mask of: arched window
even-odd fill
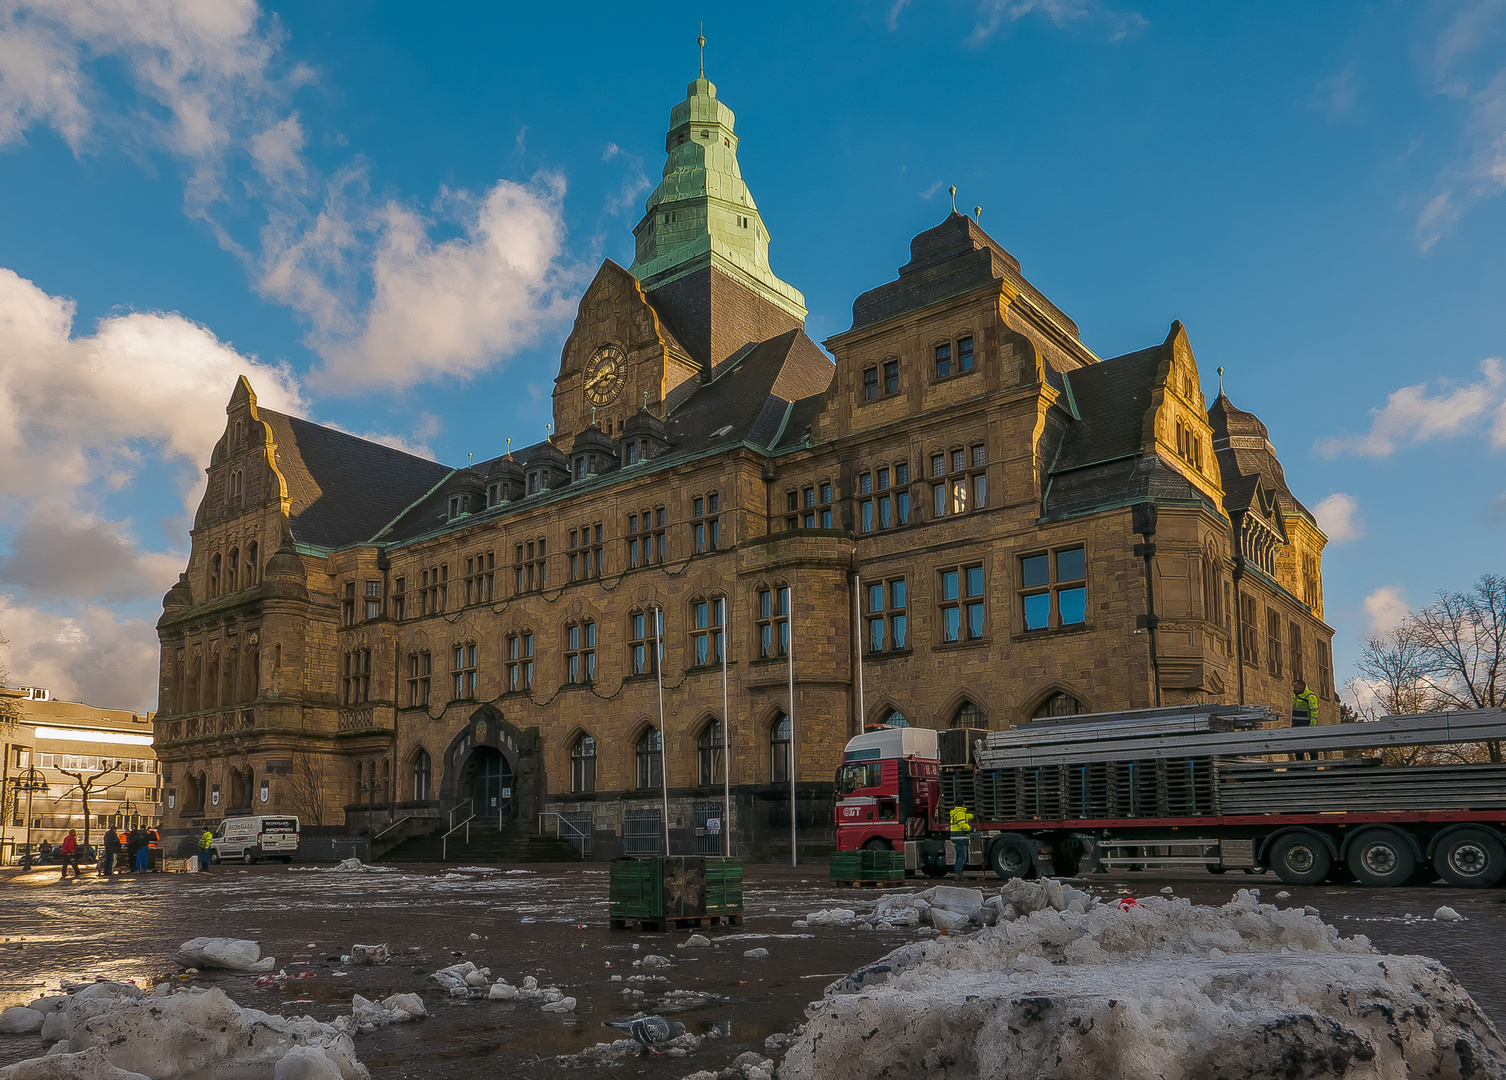
[[[210,561],[208,593],[211,599],[219,595],[221,575],[221,558],[220,554],[215,554]]]
[[[427,750],[420,748],[414,756],[412,769],[413,781],[413,801],[428,801],[430,797],[432,770],[432,759]]]
[[[904,713],[896,708],[891,708],[884,713],[881,722],[885,727],[910,727],[908,721]]]
[[[228,561],[226,569],[226,592],[235,592],[239,586],[238,581],[240,566],[240,553],[238,548],[232,548],[228,556]]]
[[[725,776],[725,742],[723,725],[720,719],[713,719],[706,724],[697,740],[698,764],[697,781],[700,786],[711,786],[721,783]]]
[[[583,734],[577,740],[571,750],[571,790],[575,793],[594,793],[596,785],[596,759],[597,753],[596,742],[592,736]]]
[[[246,557],[245,574],[245,585],[250,586],[257,582],[259,545],[254,540],[248,546]]]
[[[776,717],[770,728],[770,775],[772,783],[786,783],[790,781],[791,771],[792,744],[791,739],[792,725],[789,717],[781,712]]]
[[[988,726],[982,710],[975,704],[968,700],[964,700],[958,707],[951,720],[950,728],[984,728]]]
[[[1033,714],[1034,718],[1071,716],[1080,714],[1083,710],[1081,702],[1074,697],[1064,692],[1057,692],[1045,699],[1036,709]]]
[[[644,731],[637,742],[635,751],[636,763],[636,785],[638,789],[650,789],[660,787],[663,781],[663,763],[662,744],[659,731],[651,727]]]

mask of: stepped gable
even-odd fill
[[[289,522],[295,539],[300,543],[333,548],[369,540],[407,506],[451,472],[445,465],[296,417],[258,407],[257,417],[269,426],[275,446],[275,463],[285,482],[290,505]]]
[[[1178,470],[1161,461],[1156,453],[1145,454],[1145,423],[1162,364],[1170,361],[1171,336],[1164,343],[1060,374],[1063,395],[1056,404],[1071,413],[1052,460],[1043,511],[1046,517],[1059,517],[1147,499],[1162,502],[1201,502],[1211,505],[1210,500]]]
[[[1224,506],[1229,511],[1255,509],[1277,524],[1288,514],[1297,514],[1316,525],[1316,518],[1291,492],[1265,425],[1255,414],[1239,409],[1221,392],[1207,412],[1213,433],[1213,446],[1225,493]]]
[[[911,241],[911,261],[898,269],[899,279],[861,294],[853,304],[853,330],[877,323],[998,281],[1008,282],[1076,339],[1078,327],[1022,275],[1019,261],[988,235],[975,220],[954,210],[941,224],[918,234]]]

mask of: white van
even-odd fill
[[[222,821],[214,834],[210,850],[212,862],[217,863],[229,859],[240,859],[249,866],[261,858],[281,858],[284,863],[291,863],[299,848],[299,820],[292,815],[228,818]]]

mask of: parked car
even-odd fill
[[[279,858],[286,863],[291,863],[299,848],[299,822],[297,817],[289,815],[267,815],[224,819],[214,833],[210,850],[211,862],[216,863],[229,859],[239,859],[249,866],[261,858]]]

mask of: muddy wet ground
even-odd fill
[[[774,1032],[790,1030],[828,982],[919,936],[918,931],[795,929],[790,922],[824,906],[870,911],[880,892],[832,888],[824,867],[746,866],[744,925],[708,931],[713,949],[681,949],[688,935],[612,932],[607,928],[606,864],[500,867],[488,872],[427,865],[360,874],[276,864],[256,867],[220,866],[207,875],[146,875],[60,884],[56,872],[0,871],[0,1008],[27,1001],[67,980],[131,979],[143,985],[178,976],[171,958],[179,942],[200,934],[253,938],[289,972],[313,975],[258,989],[252,976],[205,971],[193,982],[222,988],[238,1003],[269,1011],[327,1019],[349,1011],[352,993],[375,999],[397,991],[422,991],[431,1018],[357,1036],[358,1052],[377,1080],[493,1077],[500,1066],[534,1077],[595,1075],[671,1078],[723,1066]],[[1267,902],[1314,905],[1344,933],[1365,933],[1384,951],[1435,956],[1448,965],[1498,1024],[1506,1020],[1506,892],[1419,888],[1368,890],[1352,887],[1290,888],[1291,900],[1275,900],[1283,886],[1271,875],[1148,872],[1089,876],[1079,883],[1105,895],[1158,893],[1165,885],[1198,902],[1222,903],[1240,886],[1258,887]],[[600,1023],[642,1010],[676,1016],[694,1032],[716,1034],[690,1059],[638,1059],[607,1067],[570,1070],[554,1059],[613,1037]],[[575,1016],[543,1015],[536,1005],[454,1000],[426,984],[426,974],[462,957],[516,983],[531,974],[579,999]],[[664,983],[636,984],[647,996],[629,999],[611,976],[644,974],[632,961],[653,952],[673,958]],[[395,960],[380,968],[342,966],[337,958],[356,943],[389,943]],[[0,1037],[0,1065],[43,1052],[36,1037]],[[1439,904],[1453,905],[1467,920],[1456,923],[1431,921]],[[707,996],[683,1007],[664,995],[686,990]],[[771,951],[766,960],[744,960],[743,951],[761,946]]]

